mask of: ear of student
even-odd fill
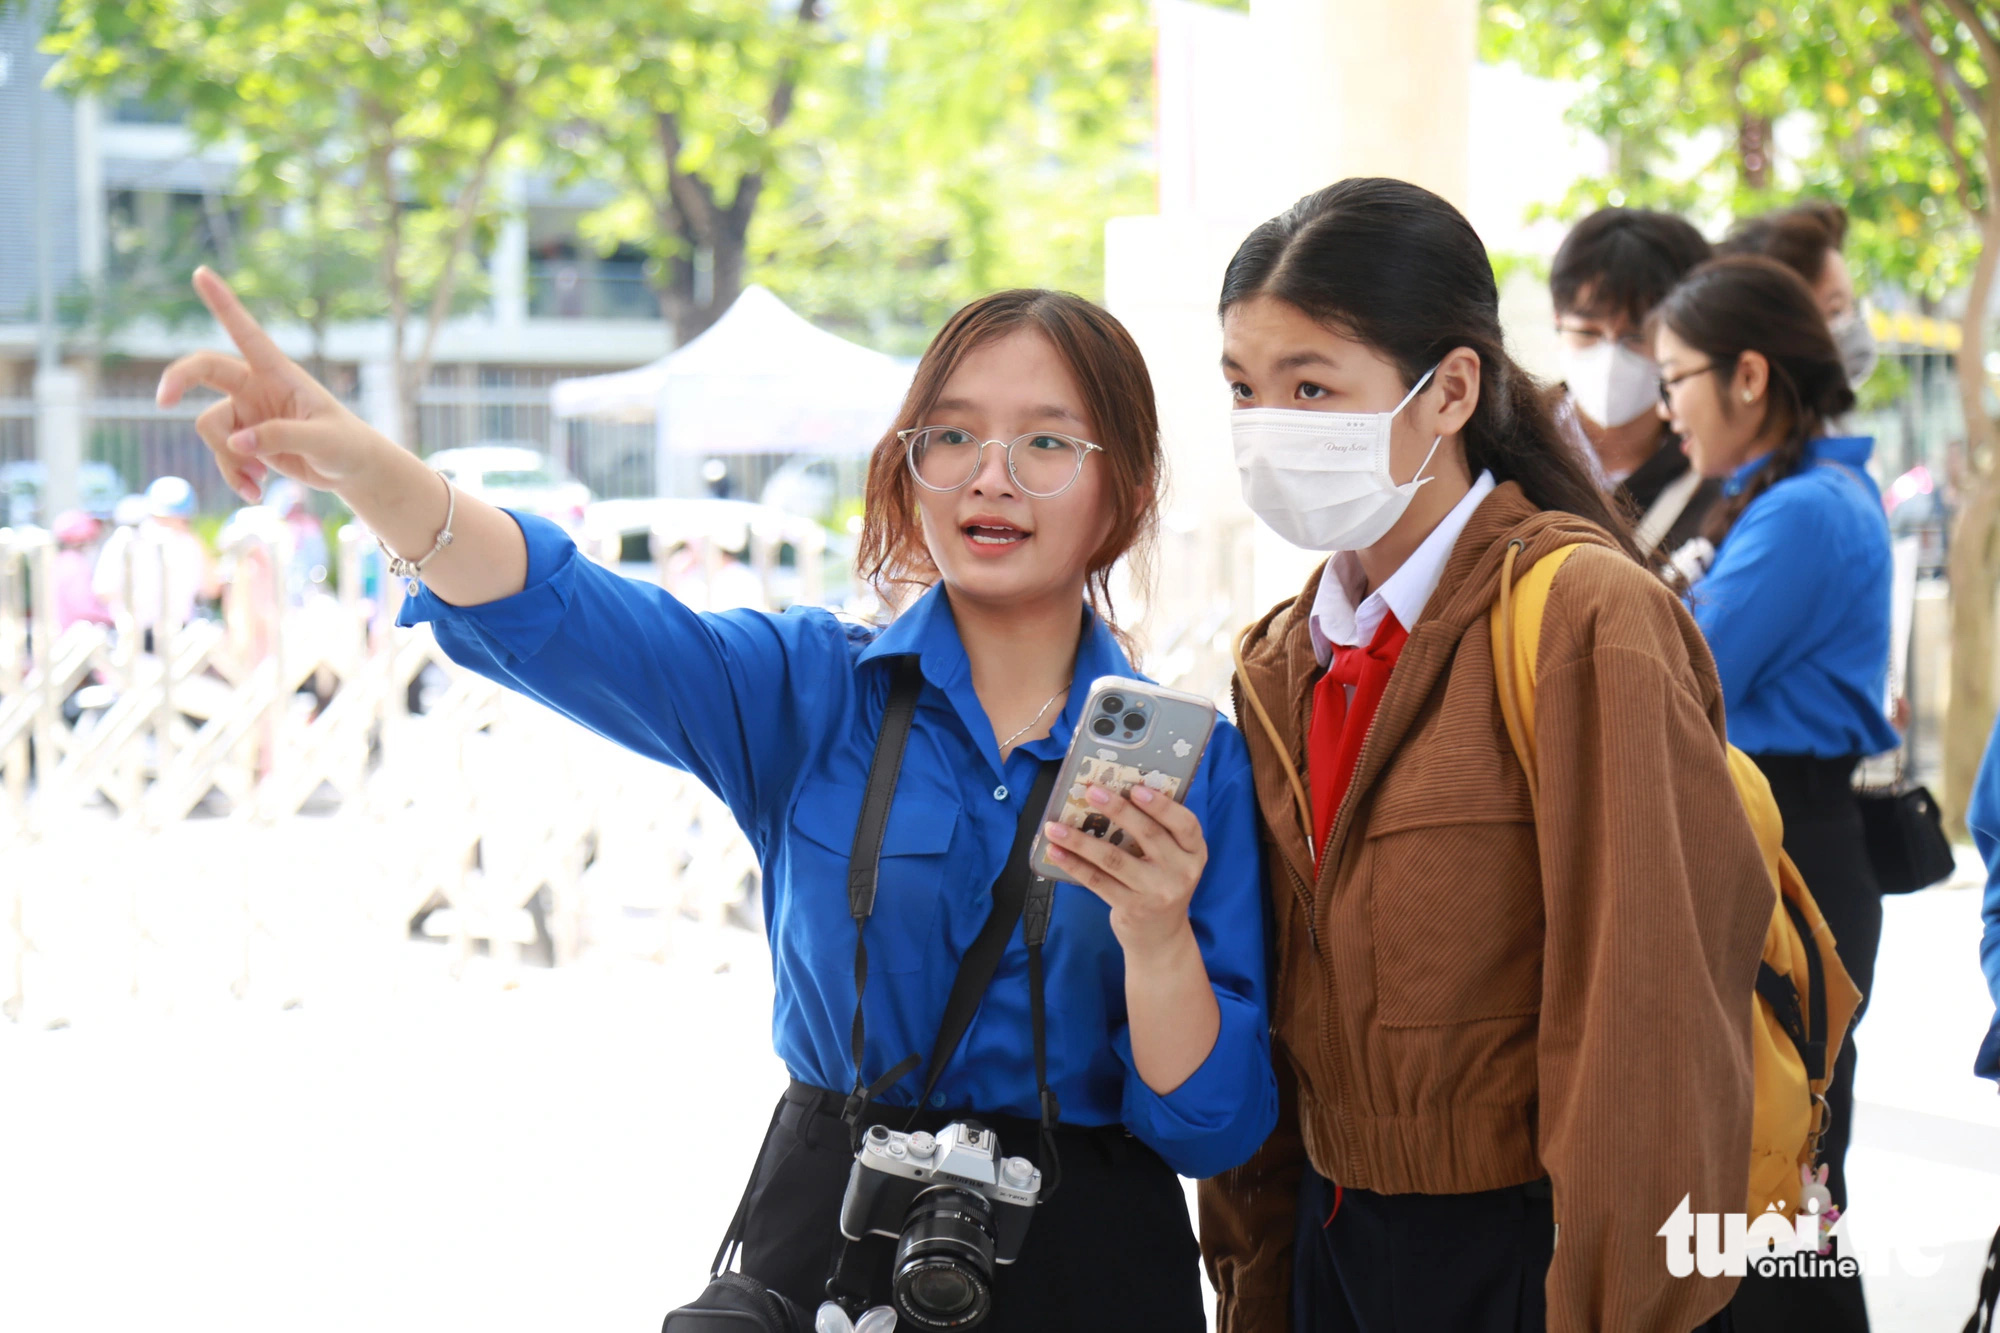
[[[1450,434],[1462,429],[1475,412],[1482,389],[1482,366],[1478,354],[1468,347],[1452,349],[1440,362],[1434,380],[1440,392],[1434,405],[1437,433]]]
[[[1764,355],[1755,351],[1745,351],[1740,355],[1736,377],[1736,387],[1744,402],[1749,403],[1762,396],[1769,384],[1770,366]]]

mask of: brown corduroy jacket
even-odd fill
[[[1388,1193],[1467,1193],[1550,1179],[1559,1233],[1546,1287],[1553,1333],[1681,1333],[1726,1305],[1736,1280],[1670,1277],[1659,1230],[1685,1195],[1694,1213],[1744,1210],[1751,1128],[1753,982],[1771,912],[1771,885],[1726,767],[1722,700],[1713,661],[1693,621],[1669,590],[1583,519],[1539,511],[1510,482],[1477,508],[1397,661],[1316,874],[1284,767],[1304,772],[1310,692],[1320,672],[1306,629],[1320,574],[1250,632],[1237,698],[1265,822],[1276,944],[1273,1021],[1284,1104],[1278,1128],[1256,1158],[1201,1186],[1202,1245],[1220,1304],[1220,1333],[1282,1333],[1289,1328],[1290,1255],[1298,1181],[1305,1163],[1341,1185]],[[1500,715],[1488,622],[1507,543],[1524,541],[1515,576],[1563,543],[1588,542],[1558,573],[1547,604],[1535,675],[1540,811],[1534,807]],[[1284,742],[1281,753],[1242,699],[1247,686],[1263,702]]]

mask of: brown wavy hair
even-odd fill
[[[857,574],[889,602],[899,590],[930,587],[940,576],[926,546],[918,515],[916,488],[898,432],[922,426],[952,376],[970,352],[1017,331],[1030,330],[1047,339],[1073,378],[1091,420],[1092,440],[1102,450],[1084,465],[1104,467],[1113,520],[1104,539],[1088,560],[1085,583],[1087,603],[1109,624],[1114,620],[1108,573],[1122,557],[1132,559],[1136,584],[1146,587],[1162,487],[1163,460],[1155,396],[1143,356],[1125,326],[1097,305],[1071,294],[1041,289],[1014,289],[980,297],[954,314],[923,354],[897,418],[876,444],[868,467],[864,521],[856,557]]]
[[[1716,251],[1720,255],[1760,255],[1776,260],[1800,275],[1810,288],[1816,286],[1825,272],[1829,255],[1843,249],[1849,223],[1846,211],[1837,204],[1814,200],[1753,218],[1738,225]]]

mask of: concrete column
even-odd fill
[[[489,272],[492,294],[492,318],[502,328],[520,328],[528,319],[528,270],[529,236],[525,210],[525,187],[520,171],[510,171],[501,184],[500,193],[507,210],[497,237]]]
[[[1156,216],[1116,219],[1106,229],[1106,304],[1131,330],[1147,358],[1159,401],[1171,485],[1160,581],[1145,627],[1187,674],[1170,683],[1202,691],[1220,690],[1228,675],[1227,633],[1162,644],[1182,626],[1209,626],[1222,611],[1232,632],[1271,603],[1294,594],[1322,555],[1296,550],[1254,521],[1240,500],[1228,427],[1229,400],[1218,365],[1221,343],[1215,307],[1226,262],[1249,230],[1301,196],[1349,175],[1390,175],[1425,185],[1464,209],[1469,191],[1470,100],[1477,13],[1474,0],[1252,0],[1248,16],[1180,0],[1157,0],[1160,210]]]
[[[99,135],[101,105],[94,96],[85,94],[76,98],[74,105],[74,149],[77,201],[77,261],[79,274],[88,283],[94,283],[102,276],[106,247],[105,218],[107,203],[104,187]]]
[[[366,360],[358,366],[361,416],[373,427],[391,439],[408,446],[408,442],[401,440],[396,381],[393,366],[387,360]]]
[[[1251,18],[1274,136],[1283,138],[1285,151],[1266,168],[1294,181],[1294,197],[1349,175],[1387,175],[1424,185],[1464,209],[1468,206],[1471,73],[1476,51],[1477,3],[1469,0],[1252,0]]]
[[[85,433],[84,378],[79,372],[61,366],[39,368],[34,379],[37,453],[46,470],[46,480],[40,503],[39,523],[47,526],[57,514],[78,504],[78,475]]]

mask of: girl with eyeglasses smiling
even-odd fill
[[[1854,406],[1850,367],[1813,291],[1793,270],[1771,258],[1735,255],[1697,268],[1662,304],[1654,327],[1665,417],[1682,437],[1695,469],[1724,483],[1705,534],[1713,560],[1690,590],[1689,604],[1713,654],[1727,708],[1730,739],[1764,771],[1783,817],[1785,850],[1794,858],[1832,930],[1839,958],[1865,997],[1869,994],[1882,923],[1882,890],[1873,870],[1852,779],[1861,757],[1897,749],[1901,742],[1884,708],[1891,643],[1891,544],[1879,491],[1866,470],[1874,439],[1840,434],[1833,425]],[[1867,1329],[1859,1276],[1766,1281],[1751,1273],[1732,1309],[1743,1333],[1770,1328]],[[1820,1146],[1834,1203],[1848,1206],[1844,1160],[1850,1136],[1857,1051],[1851,1039],[1843,1043],[1827,1091],[1828,1127]]]
[[[453,658],[642,753],[690,771],[725,800],[759,852],[775,986],[774,1040],[791,1076],[740,1212],[743,1272],[811,1311],[837,1261],[860,1305],[887,1301],[894,1241],[873,1236],[848,1249],[836,1229],[860,1129],[882,1124],[928,1131],[975,1118],[1048,1178],[1017,1261],[992,1272],[987,1330],[1203,1330],[1196,1246],[1177,1175],[1208,1176],[1248,1159],[1275,1122],[1255,797],[1242,737],[1219,718],[1202,764],[1178,800],[1138,787],[1130,800],[1093,786],[1085,795],[1125,837],[1122,847],[1050,823],[1054,863],[1063,867],[1038,964],[1015,928],[965,1035],[921,1106],[925,1072],[907,1057],[932,1051],[961,960],[981,933],[1043,770],[1065,754],[1095,678],[1136,674],[1109,617],[1112,566],[1142,553],[1156,521],[1162,462],[1152,387],[1136,344],[1111,316],[1080,298],[1046,291],[1005,291],[972,303],[948,321],[920,362],[902,411],[871,457],[859,572],[879,588],[916,594],[887,628],[860,628],[821,609],[695,614],[665,592],[590,563],[556,526],[460,495],[416,458],[358,420],[274,346],[217,276],[202,270],[195,285],[243,354],[197,353],[168,368],[159,395],[168,404],[198,382],[225,393],[197,422],[226,479],[250,501],[275,472],[339,494],[416,580],[402,623],[428,622]],[[873,914],[851,913],[848,861],[893,687],[915,682],[915,706],[880,844]],[[1032,971],[1046,993],[1046,1051],[1036,1039]]]

